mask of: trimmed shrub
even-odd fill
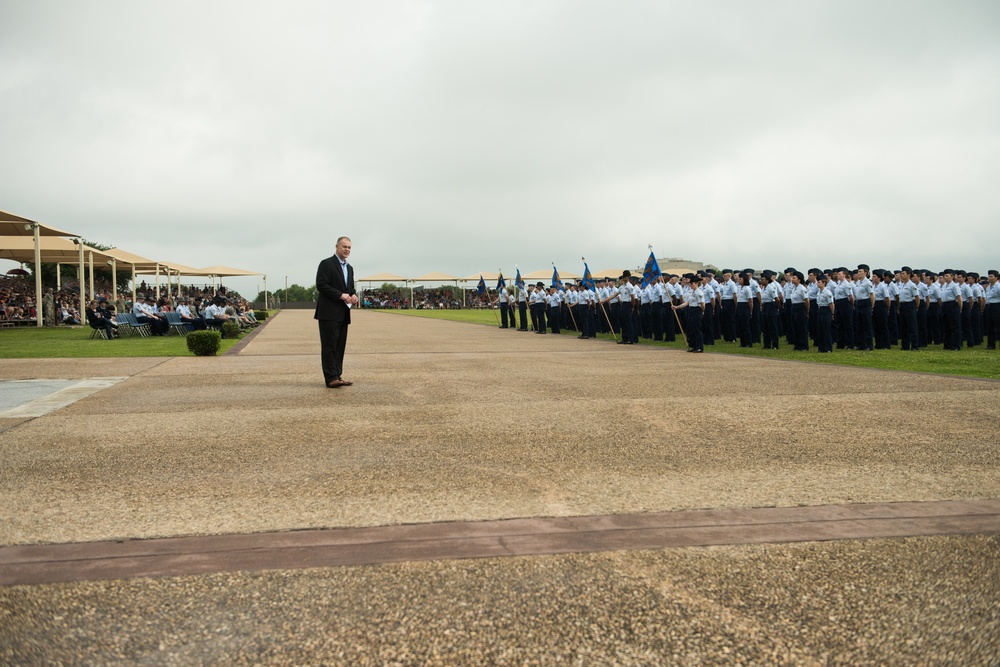
[[[221,344],[221,336],[219,332],[212,330],[197,331],[190,332],[186,338],[187,347],[191,352],[197,356],[212,356],[216,355]]]
[[[269,311],[265,310],[254,310],[254,315],[257,320],[260,321],[266,320],[269,316]]]
[[[235,322],[227,321],[222,323],[221,332],[222,330],[222,338],[232,339],[239,338],[240,332],[240,326]]]

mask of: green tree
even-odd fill
[[[282,303],[289,302],[316,302],[318,295],[315,285],[308,287],[304,287],[297,284],[293,284],[287,288],[287,293],[284,288],[276,290],[271,294]]]

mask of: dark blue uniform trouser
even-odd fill
[[[702,320],[703,338],[704,344],[713,346],[716,338],[715,327],[714,303],[710,301],[705,306]]]
[[[962,339],[970,347],[974,346],[971,322],[972,307],[970,301],[964,301],[961,310],[961,325]]]
[[[916,302],[899,302],[899,312],[901,344],[901,350],[915,350],[919,349],[919,342],[917,332]]]
[[[822,307],[817,306],[817,345],[820,352],[831,352],[833,348],[832,337],[832,324],[833,314],[830,310],[829,306]]]
[[[551,306],[548,308],[549,322],[549,326],[552,332],[557,334],[560,333],[560,305],[555,306]]]
[[[860,350],[871,350],[873,347],[873,336],[872,305],[870,299],[865,299],[856,303],[855,305],[859,326],[859,336],[855,342],[855,347]]]
[[[752,347],[752,333],[750,304],[747,302],[741,302],[736,304],[735,315],[735,323],[741,347]]]
[[[505,302],[500,302],[500,308],[501,328],[509,328],[509,316],[510,310],[509,303]]]
[[[704,344],[702,326],[703,316],[704,314],[701,308],[697,306],[690,306],[685,309],[687,312],[687,336],[689,348],[696,350],[703,350]]]
[[[668,342],[674,342],[676,339],[676,333],[677,329],[676,324],[677,318],[676,311],[673,311],[672,302],[663,303],[663,316],[664,340]]]
[[[777,306],[773,301],[762,304],[763,334],[763,345],[764,349],[779,349],[778,321]]]
[[[890,302],[888,322],[890,338],[890,345],[895,345],[899,342],[900,334],[898,320],[898,302],[896,298],[890,298]]]
[[[809,350],[808,327],[808,318],[807,309],[805,303],[792,303],[791,308],[791,321],[793,336],[794,350]]]
[[[663,303],[658,301],[651,303],[651,315],[653,340],[658,341],[663,341]]]
[[[978,345],[982,344],[983,340],[982,314],[978,300],[972,304],[971,311],[971,322],[972,338],[974,345]]]
[[[943,343],[944,349],[949,350],[960,350],[962,341],[961,316],[961,309],[956,301],[947,301],[941,303],[942,315]]]
[[[838,349],[848,348],[849,349],[854,347],[854,337],[853,306],[848,298],[842,298],[835,301],[835,312],[837,331]]]
[[[873,309],[873,326],[875,342],[875,349],[890,349],[890,344],[888,322],[888,307],[884,300],[877,300]]]
[[[619,305],[619,316],[622,339],[623,342],[632,342],[633,332],[632,302],[621,302]]]
[[[725,341],[732,342],[736,341],[735,313],[735,305],[732,299],[724,299],[722,303],[720,322],[722,335]]]
[[[1000,303],[987,303],[984,315],[984,322],[987,345],[987,349],[996,349],[998,341],[1000,338]]]
[[[942,340],[941,315],[940,303],[933,302],[928,305],[927,314],[928,342],[934,344],[941,344]]]
[[[809,318],[809,334],[814,343],[818,345],[818,339],[819,335],[818,328],[818,312],[817,299],[809,299],[808,320]]]
[[[518,304],[519,319],[520,323],[519,330],[527,330],[527,303],[524,301],[519,301]]]
[[[579,332],[581,336],[589,337],[593,335],[590,330],[587,315],[587,307],[582,304],[573,305],[573,313]]]
[[[608,312],[611,320],[612,333],[621,333],[622,330],[621,325],[621,302],[614,302],[609,304]]]
[[[926,299],[922,299],[917,311],[918,346],[921,348],[927,347],[928,343],[928,320],[927,318],[928,308]]]

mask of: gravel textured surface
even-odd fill
[[[238,357],[79,363],[95,375],[132,375],[129,379],[67,407],[0,432],[0,544],[69,541],[436,521],[657,511],[681,508],[777,506],[826,503],[1000,497],[997,412],[1000,383],[618,346],[612,344],[375,313],[359,313],[351,329],[345,373],[356,385],[331,391],[321,384],[316,327],[308,311],[287,311],[274,318]],[[76,359],[38,366],[58,378],[78,372]],[[27,368],[3,361],[1,374],[22,375]]]
[[[0,660],[11,664],[292,665],[993,665],[1000,661],[1000,539],[978,536],[711,548],[462,561],[26,587],[0,588]]]
[[[283,311],[236,357],[135,360],[0,360],[0,379],[129,376],[127,380],[41,418],[0,422],[0,545],[452,520],[831,503],[1000,497],[997,409],[1000,383],[624,346],[375,313],[358,313],[351,330],[344,376],[357,384],[332,391],[322,385],[317,331],[310,312]],[[1000,541],[984,535],[509,558],[0,588],[0,664],[648,665],[653,664],[888,664],[997,665],[1000,661]]]

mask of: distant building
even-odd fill
[[[657,263],[660,269],[661,273],[681,275],[688,273],[712,269],[718,272],[718,267],[712,265],[680,258],[662,257],[664,258],[657,258]],[[633,270],[633,274],[641,276],[645,265],[640,265]]]

